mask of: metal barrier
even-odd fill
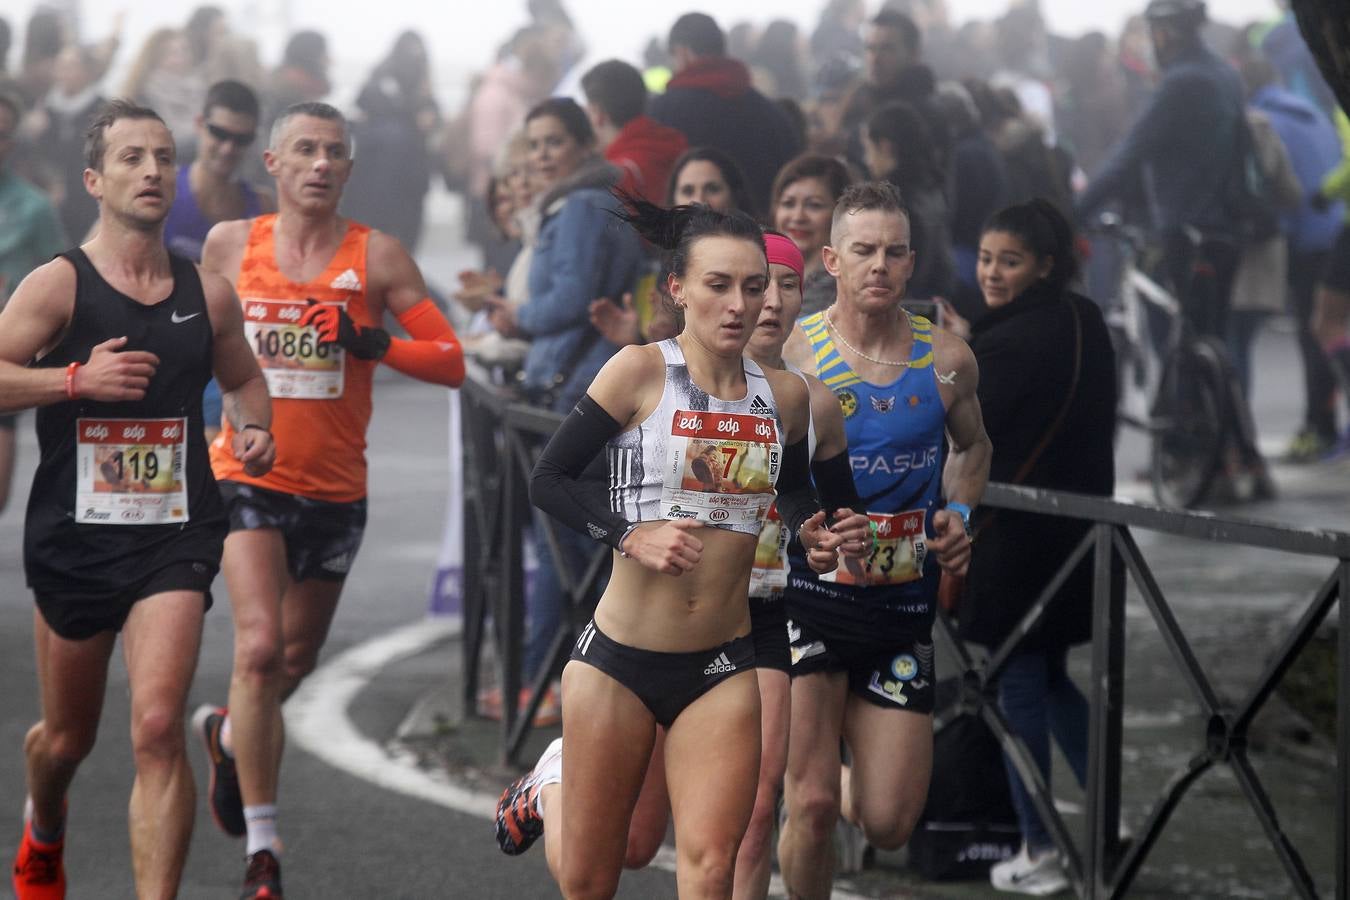
[[[1123,897],[1184,794],[1205,771],[1218,764],[1229,765],[1300,897],[1319,896],[1298,850],[1285,835],[1270,800],[1247,755],[1248,730],[1257,713],[1340,597],[1350,597],[1350,533],[1296,529],[1137,505],[1069,493],[990,484],[983,499],[984,506],[1061,516],[1093,523],[1082,541],[1064,562],[1009,639],[980,666],[959,642],[945,616],[938,616],[938,633],[947,639],[965,668],[962,707],[981,716],[998,736],[1030,790],[1040,817],[1064,854],[1076,893],[1085,898]],[[496,663],[503,696],[502,761],[515,764],[543,694],[564,663],[577,628],[593,613],[586,598],[611,554],[600,544],[579,573],[557,547],[556,522],[530,513],[527,496],[529,475],[544,443],[562,418],[523,404],[475,372],[464,387],[465,506],[465,619],[464,680],[466,709],[476,709],[478,676],[489,613],[495,624]],[[1333,563],[1331,571],[1245,701],[1233,709],[1220,701],[1132,534],[1132,528],[1206,541],[1322,557]],[[1091,704],[1086,813],[1091,832],[1081,854],[1071,838],[1024,743],[1013,736],[994,699],[995,683],[1021,638],[1041,620],[1055,594],[1080,562],[1091,554],[1094,568]],[[1176,773],[1155,803],[1140,834],[1123,851],[1119,841],[1123,689],[1125,671],[1124,580],[1112,574],[1121,563],[1136,586],[1207,720],[1203,743],[1185,769]],[[524,627],[523,533],[527,525],[540,528],[554,550],[567,605],[544,667],[535,675],[526,706],[517,712]],[[1336,806],[1336,898],[1350,898],[1350,604],[1339,604],[1337,779]]]

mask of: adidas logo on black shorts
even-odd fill
[[[717,656],[704,670],[705,675],[723,674],[733,672],[737,670],[737,666],[729,660],[724,651]]]

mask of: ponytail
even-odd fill
[[[764,251],[763,233],[758,224],[741,212],[720,213],[700,204],[664,208],[623,191],[615,191],[624,208],[614,214],[627,223],[646,241],[662,251],[667,261],[667,268],[679,278],[685,275],[692,245],[699,238],[710,236],[728,236],[752,241]]]

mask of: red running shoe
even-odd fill
[[[66,883],[63,867],[63,839],[51,844],[40,843],[32,836],[30,823],[25,819],[22,840],[13,867],[12,887],[17,900],[64,900],[66,893]]]

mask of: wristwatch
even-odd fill
[[[973,539],[973,531],[970,522],[972,511],[968,505],[957,502],[951,502],[946,505],[946,510],[958,513],[962,520],[965,533],[968,539]]]

